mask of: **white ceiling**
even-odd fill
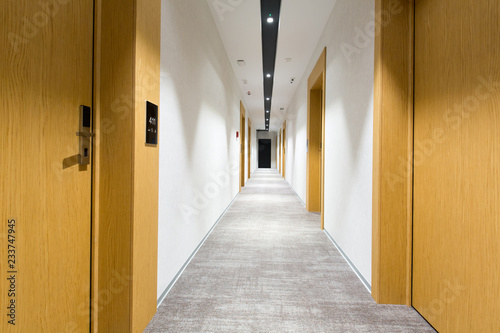
[[[271,114],[270,131],[276,131],[281,127],[288,105],[305,73],[306,68],[310,61],[312,55],[335,4],[336,0],[282,0],[281,5],[280,22]],[[238,82],[244,96],[244,103],[251,118],[254,129],[265,129],[264,108],[262,51],[260,9],[260,0],[207,0]],[[245,67],[239,67],[236,60],[245,60]],[[294,84],[289,84],[292,77],[296,79]],[[285,58],[292,58],[290,62],[286,62]],[[247,85],[242,81],[247,79]],[[284,107],[284,111],[279,110]],[[251,95],[246,94],[250,91]]]

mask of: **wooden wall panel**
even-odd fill
[[[412,154],[412,132],[412,88],[413,73],[412,42],[413,30],[412,25],[413,5],[411,1],[376,0],[375,69],[374,104],[373,208],[372,271],[372,296],[378,303],[401,304],[409,304],[409,264],[408,251],[411,247],[411,240],[408,236],[408,227],[411,222],[411,208]]]
[[[98,59],[99,67],[98,75],[99,99],[95,101],[96,107],[96,153],[99,162],[96,166],[99,174],[98,195],[94,200],[99,208],[94,219],[94,227],[99,229],[96,233],[98,248],[94,251],[97,261],[94,269],[98,277],[94,286],[94,298],[93,303],[94,319],[93,328],[94,332],[130,332],[130,312],[131,246],[132,208],[132,164],[134,97],[134,65],[135,47],[134,0],[99,1],[97,8],[100,17],[98,37],[100,54]]]
[[[276,139],[276,153],[275,157],[276,161],[276,169],[278,169],[279,168],[278,163],[279,147],[279,138],[277,134]]]
[[[244,106],[242,102],[240,100],[240,133],[239,137],[240,151],[240,184],[239,189],[241,193],[241,188],[244,187],[245,183],[245,127],[246,111]]]
[[[248,170],[247,168],[248,179],[250,179],[251,175],[251,138],[252,134],[251,127],[251,121],[249,117],[248,120],[248,136],[247,155],[248,161],[247,159]]]
[[[307,151],[306,188],[306,205],[308,210],[314,212],[322,212],[321,225],[323,229],[324,225],[324,216],[322,207],[324,203],[323,189],[324,151],[324,127],[326,72],[326,47],[319,58],[308,79],[308,96],[307,133],[308,147]]]
[[[109,1],[97,0],[96,5],[95,61],[95,123],[97,136],[95,148],[96,160],[96,172],[94,180],[94,255],[92,332],[142,332],[156,310],[158,191],[158,147],[145,146],[145,99],[159,105],[160,39],[161,18],[160,0],[150,1],[141,0]]]
[[[307,168],[306,205],[309,212],[320,212],[321,210],[321,156],[322,133],[321,126],[321,120],[322,114],[321,110],[322,92],[321,90],[309,90],[309,96],[308,129]]]
[[[417,0],[415,10],[415,132],[413,306],[440,332],[500,332],[500,326],[500,206],[500,76],[500,41],[497,36],[500,29],[500,2],[487,0]]]
[[[157,260],[158,238],[158,197],[159,175],[159,146],[145,145],[146,127],[146,100],[158,105],[160,101],[160,90],[161,0],[136,0],[136,22],[135,86],[134,138],[133,173],[133,204],[132,249],[132,272],[133,277],[131,307],[132,332],[143,332],[156,311],[157,289]]]
[[[279,148],[277,153],[279,161],[279,171],[281,175],[282,173],[282,158],[281,154],[282,146],[282,129],[280,129],[279,132],[279,139],[278,144]]]
[[[283,122],[282,139],[282,174],[284,179],[286,175],[285,171],[287,169],[285,168],[286,164],[285,154],[286,148],[286,119],[284,123]]]

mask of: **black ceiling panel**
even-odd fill
[[[261,14],[262,36],[263,64],[264,96],[264,115],[265,119],[270,119],[274,78],[278,35],[280,12],[281,0],[261,0]],[[266,130],[269,130],[269,121],[266,121]],[[273,19],[272,23],[268,22],[269,17]],[[268,73],[272,76],[267,77]],[[266,99],[270,97],[270,101]],[[269,109],[269,113],[265,112]]]

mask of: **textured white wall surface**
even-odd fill
[[[241,93],[206,1],[192,0],[162,0],[161,88],[159,142],[160,158],[159,219],[158,270],[158,298],[164,292],[187,260],[236,195],[239,188],[239,140],[235,137],[240,128],[240,107]],[[255,155],[255,136],[252,149]]]
[[[304,202],[306,198],[306,147],[307,125],[307,79],[325,46],[327,49],[327,59],[325,133],[325,228],[337,243],[366,281],[371,282],[372,198],[373,116],[374,59],[374,1],[354,0],[338,0],[318,44],[307,70],[287,111],[287,135],[286,178]]]

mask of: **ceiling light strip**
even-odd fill
[[[277,48],[277,44],[280,14],[281,0],[261,0],[262,49],[263,53],[263,69],[264,91],[264,115],[266,130],[269,130],[269,121],[270,123],[272,97],[274,80],[274,76]]]

